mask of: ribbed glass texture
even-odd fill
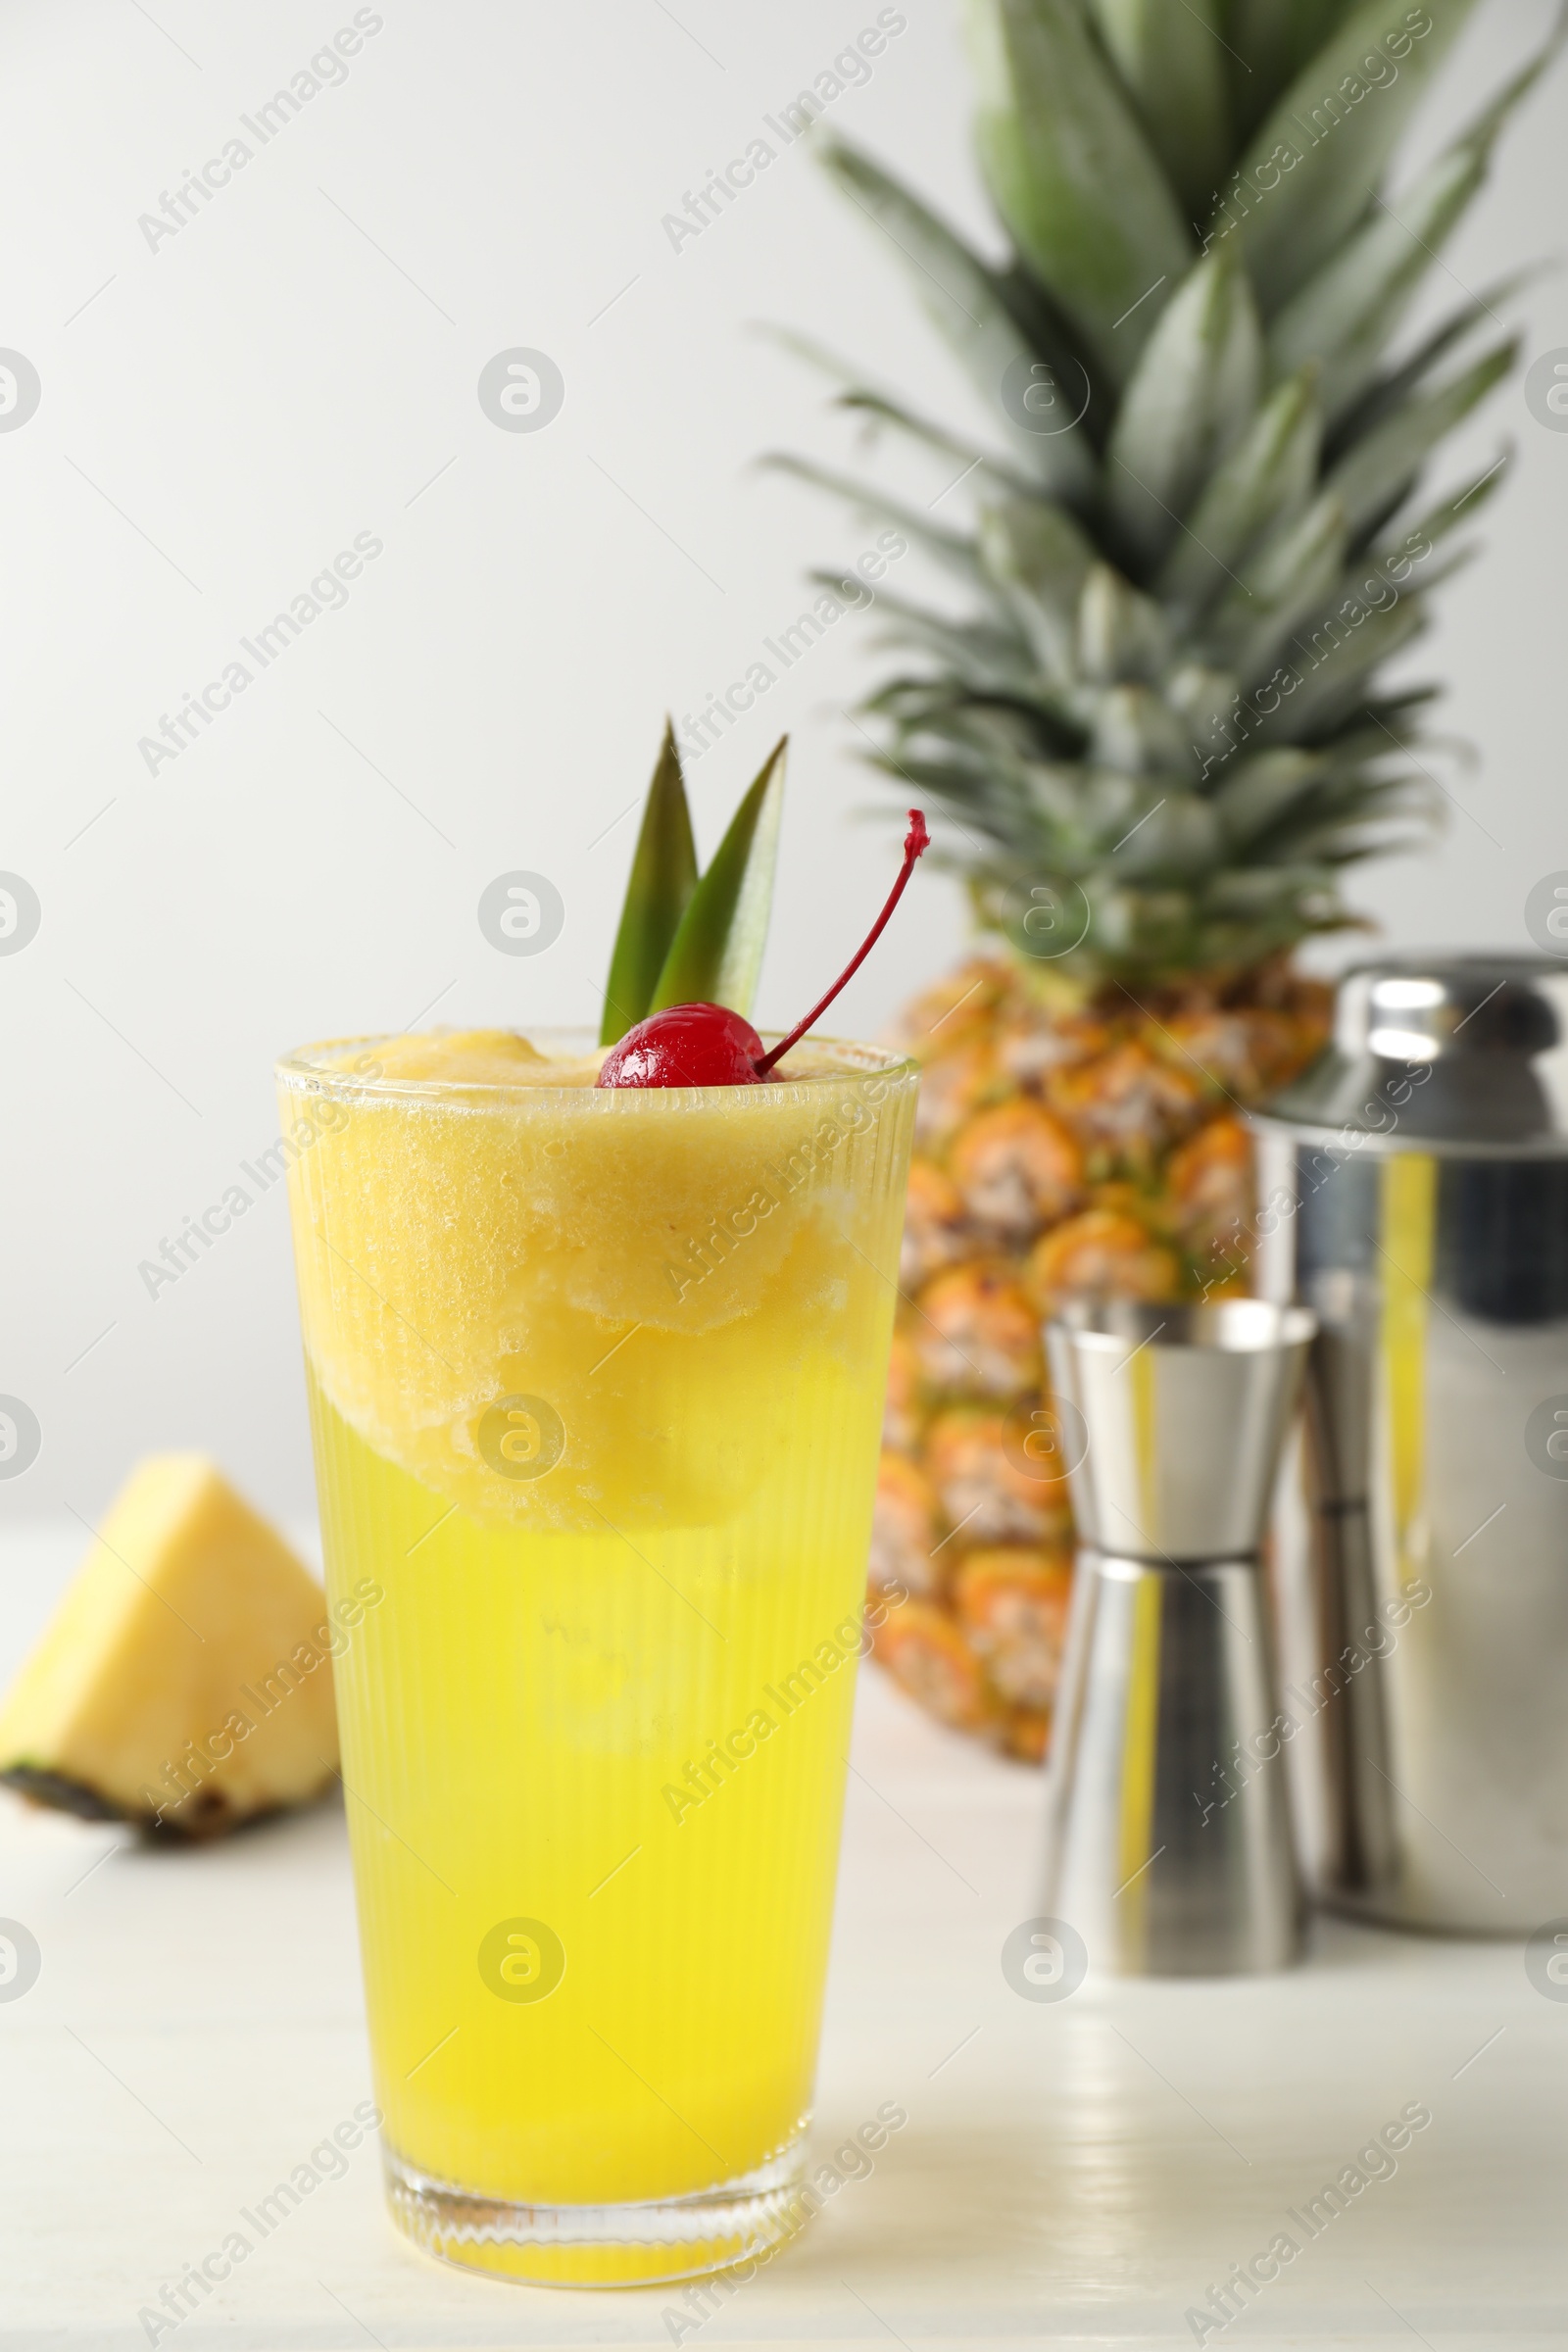
[[[400,2226],[438,2253],[518,2276],[588,2282],[677,2276],[759,2252],[799,2223],[799,2140],[811,2099],[915,1074],[861,1048],[815,1049],[811,1079],[750,1088],[637,1092],[575,1086],[390,1085],[368,1041],[296,1055],[280,1072],[328,1586],[359,1617],[335,1680],[374,2072]]]

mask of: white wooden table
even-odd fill
[[[1198,2340],[1187,2312],[1286,2231],[1302,2249],[1212,2343],[1563,2347],[1568,2340],[1568,2009],[1532,1988],[1518,1945],[1421,1941],[1322,1922],[1308,1966],[1285,1978],[1225,1984],[1090,1983],[1054,2005],[1021,2000],[1000,1971],[1004,1936],[1032,1912],[1039,1780],[937,1733],[869,1672],[862,1683],[818,2105],[824,2154],[890,2099],[910,2119],[799,2241],[682,2341],[714,2352],[733,2344],[1173,2346]],[[0,2008],[0,2352],[127,2352],[149,2340],[137,2315],[369,2095],[343,1821],[328,1809],[195,1853],[139,1848],[113,1830],[33,1811],[0,1793],[0,1913],[28,1927],[43,1954],[37,1984]],[[373,2140],[306,2199],[164,2343],[185,2352],[329,2352],[329,2348],[668,2344],[683,2289],[592,2293],[523,2288],[465,2276],[410,2251],[385,2222]],[[78,1547],[74,1529],[24,1531],[0,1542],[0,1677],[12,1670]],[[1313,2238],[1291,2218],[1411,2103],[1433,2121]]]

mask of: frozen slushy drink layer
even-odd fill
[[[811,1039],[755,1086],[634,1090],[598,1087],[601,1054],[581,1042],[482,1031],[347,1042],[296,1054],[280,1070],[329,1583],[344,1590],[371,1572],[386,1592],[338,1665],[344,1754],[378,2098],[400,2220],[438,2252],[525,2277],[605,2279],[701,2271],[787,2234],[814,2066],[915,1074],[895,1056]],[[631,2203],[673,2210],[668,2243],[616,2244],[603,2211]],[[475,2222],[475,2197],[538,2224]]]

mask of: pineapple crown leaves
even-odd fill
[[[706,871],[700,871],[673,726],[668,720],[647,796],[608,977],[600,1043],[611,1046],[650,1013],[680,1004],[713,1002],[750,1015],[770,917],[781,816],[787,737],[780,737],[743,799]]]
[[[1511,368],[1514,337],[1463,354],[1522,279],[1467,300],[1412,352],[1390,354],[1401,322],[1486,177],[1497,135],[1568,36],[1568,7],[1545,45],[1393,200],[1390,165],[1411,115],[1476,6],[1468,0],[967,0],[981,172],[1013,250],[1002,265],[985,259],[879,164],[836,140],[818,147],[829,175],[907,266],[910,287],[979,395],[990,432],[954,430],[798,336],[781,339],[837,379],[842,410],[963,474],[968,527],[889,495],[874,481],[783,456],[765,461],[905,531],[956,591],[944,608],[880,593],[881,644],[906,658],[865,706],[886,727],[877,766],[921,790],[969,845],[955,851],[983,920],[1012,930],[1038,885],[1078,894],[1088,918],[1064,972],[1088,981],[1249,964],[1347,920],[1338,876],[1350,861],[1421,839],[1436,815],[1434,790],[1408,754],[1428,694],[1381,688],[1377,672],[1425,628],[1431,591],[1463,558],[1436,552],[1498,488],[1509,455],[1421,512],[1419,488],[1433,455]]]

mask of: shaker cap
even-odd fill
[[[1396,956],[1351,968],[1340,984],[1333,1041],[1309,1070],[1265,1105],[1259,1117],[1322,1134],[1344,1130],[1375,1140],[1384,1148],[1499,1155],[1568,1155],[1568,963],[1545,957],[1480,955]]]

